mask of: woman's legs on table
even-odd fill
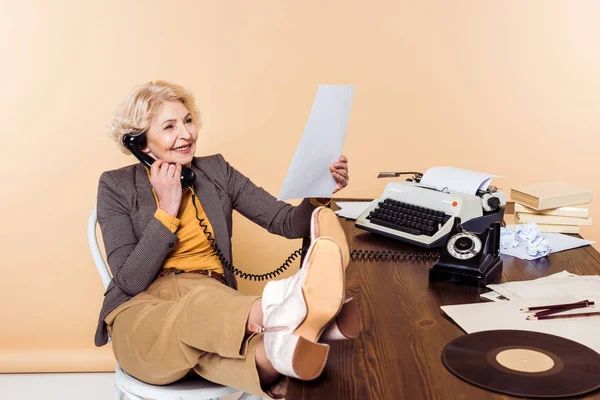
[[[337,241],[325,236],[314,239],[300,271],[291,277],[267,283],[262,298],[244,295],[204,275],[190,274],[168,275],[155,281],[146,291],[118,307],[106,319],[112,337],[115,354],[123,369],[139,379],[154,384],[167,384],[182,378],[191,369],[206,379],[265,397],[265,387],[270,396],[279,397],[284,394],[288,376],[309,380],[319,376],[326,362],[329,346],[319,343],[320,336],[340,312],[344,298],[344,273],[348,262],[347,247],[340,247],[338,241],[345,242],[345,237],[338,235]],[[330,221],[318,221],[316,212],[313,216],[313,225],[321,234]],[[328,210],[320,212],[325,217]],[[340,223],[332,219],[331,224]]]

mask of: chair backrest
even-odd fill
[[[111,277],[107,264],[104,259],[99,247],[96,233],[97,217],[97,209],[94,205],[88,220],[87,233],[88,244],[97,269],[105,289],[107,288],[112,278]]]

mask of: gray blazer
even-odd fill
[[[141,163],[105,172],[100,177],[97,199],[97,213],[109,265],[113,277],[107,289],[99,317],[95,340],[96,347],[104,345],[109,341],[104,318],[119,305],[147,289],[156,277],[169,253],[179,238],[153,216],[157,207],[148,176]],[[213,228],[216,241],[224,255],[231,264],[232,211],[236,210],[243,215],[271,232],[289,238],[309,237],[311,214],[315,207],[306,198],[296,207],[280,201],[255,184],[227,163],[221,154],[192,159],[192,168],[196,175],[195,190]],[[228,286],[237,288],[236,278],[230,270],[224,270]]]

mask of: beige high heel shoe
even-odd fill
[[[328,237],[334,240],[340,247],[342,251],[344,269],[347,269],[350,259],[350,253],[348,244],[345,233],[336,214],[331,209],[324,207],[318,207],[313,212],[311,218],[311,242],[321,237]],[[356,301],[352,298],[348,298],[344,302],[342,309],[336,318],[329,325],[321,337],[321,339],[326,341],[351,339],[357,337],[363,328],[362,321]]]
[[[263,291],[262,300],[264,341],[266,356],[277,371],[285,375],[304,380],[313,380],[322,373],[328,356],[329,345],[317,343],[325,329],[341,310],[344,296],[345,272],[342,253],[339,245],[332,239],[321,237],[312,242],[300,270],[291,277],[267,283]]]

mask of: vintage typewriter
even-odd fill
[[[381,196],[368,207],[356,220],[357,227],[374,233],[393,238],[422,247],[431,248],[445,245],[454,224],[455,217],[459,217],[463,228],[468,231],[483,232],[494,222],[502,223],[506,201],[504,193],[491,186],[484,191],[480,190],[474,195],[424,185],[420,183],[421,173],[411,172],[395,172],[391,173],[380,173],[378,177],[395,177],[405,174],[410,174],[414,176],[404,181],[388,183]]]

